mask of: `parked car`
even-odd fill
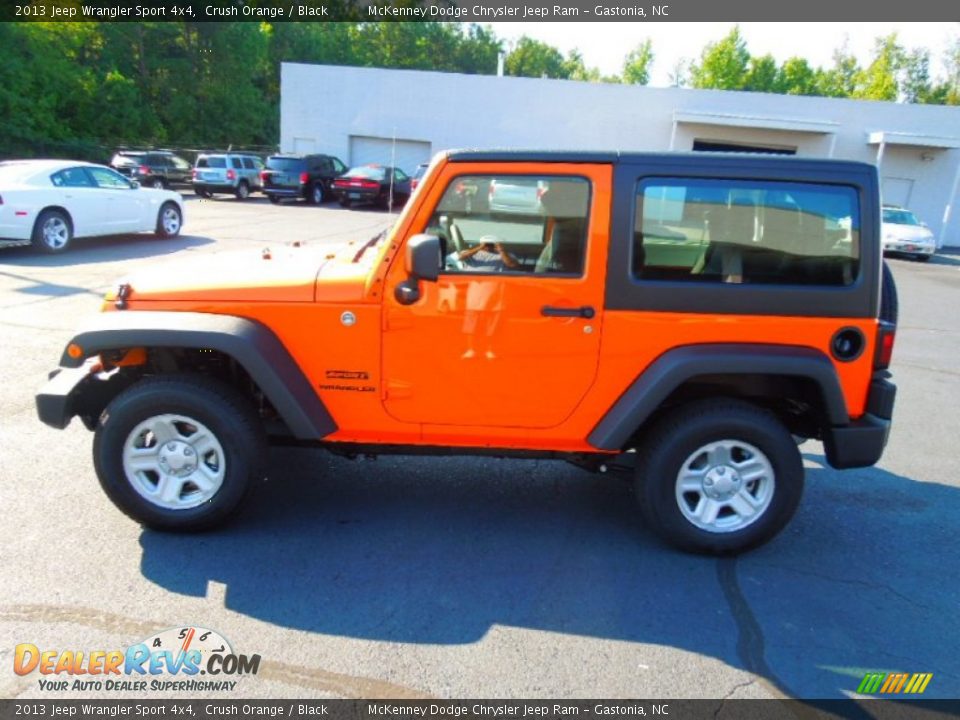
[[[547,189],[547,183],[541,180],[519,177],[502,177],[491,180],[488,190],[489,211],[494,212],[533,215],[540,214],[542,209],[541,199]]]
[[[62,429],[77,415],[93,433],[93,464],[103,489],[120,510],[149,528],[189,531],[221,524],[239,507],[249,487],[264,478],[268,442],[310,444],[347,457],[381,454],[561,458],[591,471],[632,473],[639,512],[650,530],[682,550],[716,554],[740,553],[768,541],[789,524],[804,494],[804,461],[795,438],[822,439],[824,462],[837,469],[867,467],[880,460],[892,423],[896,391],[888,372],[896,331],[895,283],[881,256],[878,170],[873,164],[808,158],[632,153],[465,151],[441,154],[407,216],[420,219],[339,249],[307,244],[267,256],[258,249],[212,270],[208,259],[183,257],[179,268],[147,269],[107,293],[102,311],[66,342],[58,367],[36,397],[38,416],[48,425]],[[454,194],[466,177],[478,188],[519,175],[550,184],[536,219],[465,210]],[[821,539],[856,506],[806,517],[803,529]],[[460,232],[471,261],[451,270],[444,263],[453,229]],[[847,217],[855,242],[839,247],[825,242],[825,230]],[[823,497],[836,475],[824,472],[813,490]],[[786,191],[796,202],[787,209],[775,199]]]
[[[251,193],[262,189],[260,174],[263,168],[263,161],[255,155],[232,153],[206,153],[198,156],[192,177],[194,191],[201,197],[208,198],[217,193],[233,194],[239,200],[246,200]]]
[[[114,170],[146,187],[161,189],[177,186],[188,187],[191,180],[191,165],[187,160],[169,151],[150,151],[120,150],[113,156],[110,165]]]
[[[922,261],[927,261],[936,253],[936,240],[929,228],[910,211],[901,207],[886,204],[882,209],[882,244],[884,252],[908,254],[915,259]]]
[[[420,163],[417,167],[414,172],[410,177],[410,186],[411,192],[416,189],[429,167],[429,163]]]
[[[285,199],[303,199],[312,204],[321,204],[330,193],[333,181],[347,171],[346,165],[336,157],[322,154],[299,155],[280,154],[267,157],[266,167],[261,174],[263,190],[273,204]]]
[[[173,237],[179,234],[183,221],[182,197],[174,191],[146,188],[105,166],[73,161],[51,160],[27,160],[0,162],[0,245],[31,245],[42,251],[53,254],[66,250],[75,238],[151,231],[161,237]]]
[[[374,204],[387,208],[403,205],[411,196],[411,179],[400,168],[372,164],[351,169],[344,175],[336,179],[333,184],[333,191],[341,206],[348,207],[354,204]]]

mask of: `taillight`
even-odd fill
[[[192,172],[192,177],[195,181],[198,177],[198,171],[195,169],[193,169]]]
[[[228,169],[226,175],[227,180],[233,180],[236,178],[236,174],[234,170],[232,169]]]
[[[138,173],[142,175],[146,175],[150,174],[150,170],[149,167],[143,165],[138,167]]]
[[[536,191],[536,195],[537,201],[541,201],[543,197],[547,191],[546,188],[542,187],[538,187]]]
[[[378,182],[369,180],[365,180],[360,182],[360,186],[366,189],[372,189],[379,188],[380,184]]]
[[[415,179],[411,179],[410,186],[412,191],[413,190],[418,186],[419,180],[414,178]]]
[[[875,370],[886,370],[890,364],[895,341],[896,326],[892,323],[884,321],[880,321],[878,325],[877,347],[875,352],[874,367]]]
[[[266,181],[267,179],[267,175],[268,175],[267,171],[261,171],[260,174],[261,181]]]
[[[302,172],[299,179],[301,184],[307,184],[309,181],[309,174],[306,172]]]

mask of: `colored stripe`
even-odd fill
[[[888,674],[886,680],[880,690],[881,693],[887,693],[889,688],[895,680],[896,676],[895,674]]]
[[[933,676],[933,673],[927,673],[921,685],[915,692],[919,693],[923,693]]]
[[[901,673],[899,676],[899,681],[891,692],[895,693],[899,693],[901,690],[908,677],[907,673]]]
[[[915,672],[911,677],[909,681],[903,691],[905,693],[910,693],[914,692],[914,686],[919,686],[918,680],[921,676]]]

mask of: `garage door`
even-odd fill
[[[370,164],[393,165],[409,173],[413,172],[418,165],[429,161],[431,157],[431,143],[413,140],[381,138],[364,136],[350,136],[350,155],[349,162],[351,166]]]

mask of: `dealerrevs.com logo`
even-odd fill
[[[234,691],[239,677],[257,674],[261,658],[259,654],[247,655],[235,653],[227,640],[217,632],[204,628],[191,626],[165,630],[123,649],[103,650],[42,649],[31,643],[17,644],[14,655],[14,672],[22,677],[38,671],[41,676],[38,680],[39,689],[46,691],[116,691],[120,692],[171,691]]]

